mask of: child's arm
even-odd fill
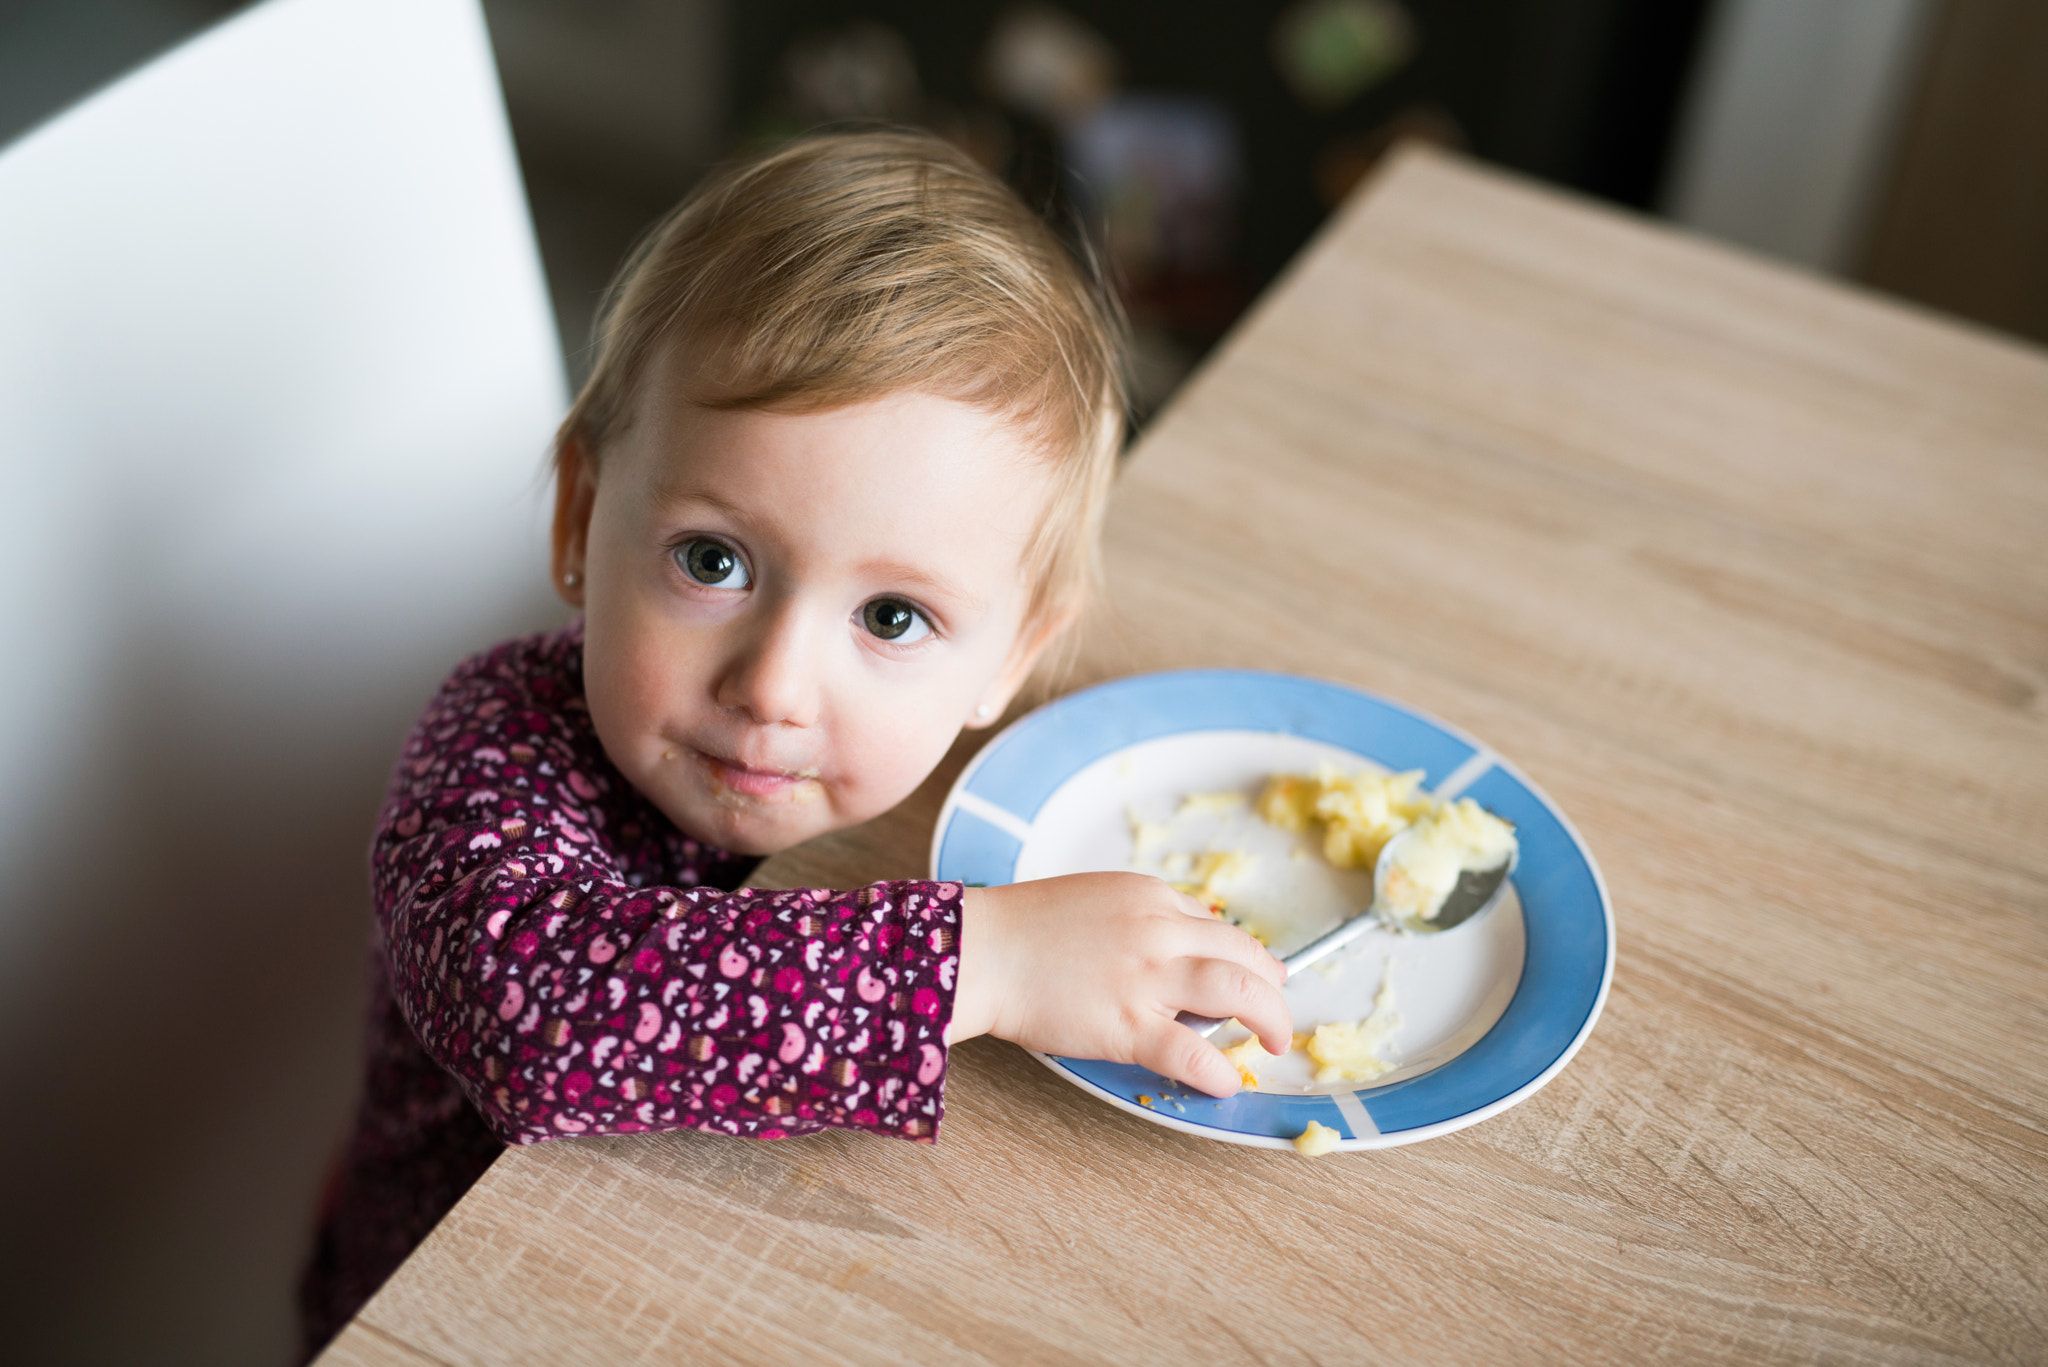
[[[1183,1009],[1218,1018],[1236,1017],[1256,1031],[1269,1053],[1284,1054],[1291,1045],[1291,1018],[1280,991],[1286,970],[1258,941],[1158,879],[1131,873],[1090,873],[965,892],[959,992],[947,1038],[954,1043],[985,1031],[1049,1053],[1138,1064],[1221,1097],[1239,1090],[1240,1075],[1219,1050],[1174,1019]]]
[[[610,783],[574,698],[531,694],[567,681],[525,677],[496,657],[453,680],[423,718],[399,765],[372,853],[375,898],[397,1003],[432,1058],[456,1077],[487,1123],[505,1140],[524,1143],[570,1134],[694,1127],[769,1138],[846,1125],[930,1140],[940,1119],[946,1021],[952,1016],[961,889],[957,885],[899,881],[847,892],[722,892],[704,888],[634,886],[610,850],[628,845]]]

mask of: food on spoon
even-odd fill
[[[1384,910],[1397,921],[1423,926],[1438,915],[1464,869],[1497,869],[1514,855],[1517,843],[1513,830],[1505,821],[1487,812],[1468,796],[1439,806],[1414,822],[1414,835],[1401,844],[1382,881]]]
[[[1311,1119],[1303,1133],[1293,1141],[1295,1149],[1305,1157],[1318,1157],[1334,1151],[1340,1142],[1338,1132]]]
[[[1362,1022],[1332,1022],[1317,1026],[1307,1042],[1306,1053],[1318,1066],[1314,1078],[1317,1083],[1374,1081],[1396,1066],[1380,1056],[1380,1052],[1403,1022],[1395,1004],[1390,963],[1384,973],[1370,1013]]]

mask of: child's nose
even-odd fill
[[[745,712],[757,723],[808,726],[817,721],[821,698],[819,670],[821,645],[816,628],[798,604],[786,603],[756,617],[753,631],[741,639],[722,673],[715,696],[719,705]]]

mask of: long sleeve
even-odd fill
[[[432,1059],[452,1074],[493,1131],[515,1144],[577,1134],[689,1127],[774,1138],[842,1125],[930,1140],[938,1127],[955,981],[961,889],[958,884],[889,881],[852,891],[719,891],[698,884],[734,861],[679,834],[605,760],[581,700],[579,641],[567,633],[515,642],[464,666],[427,709],[400,759],[373,848],[373,889],[396,1003]]]

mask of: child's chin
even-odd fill
[[[698,819],[679,823],[686,833],[708,841],[734,854],[771,856],[833,828],[823,803],[813,800],[800,803],[787,800],[768,802],[719,791],[703,813],[692,813]]]

